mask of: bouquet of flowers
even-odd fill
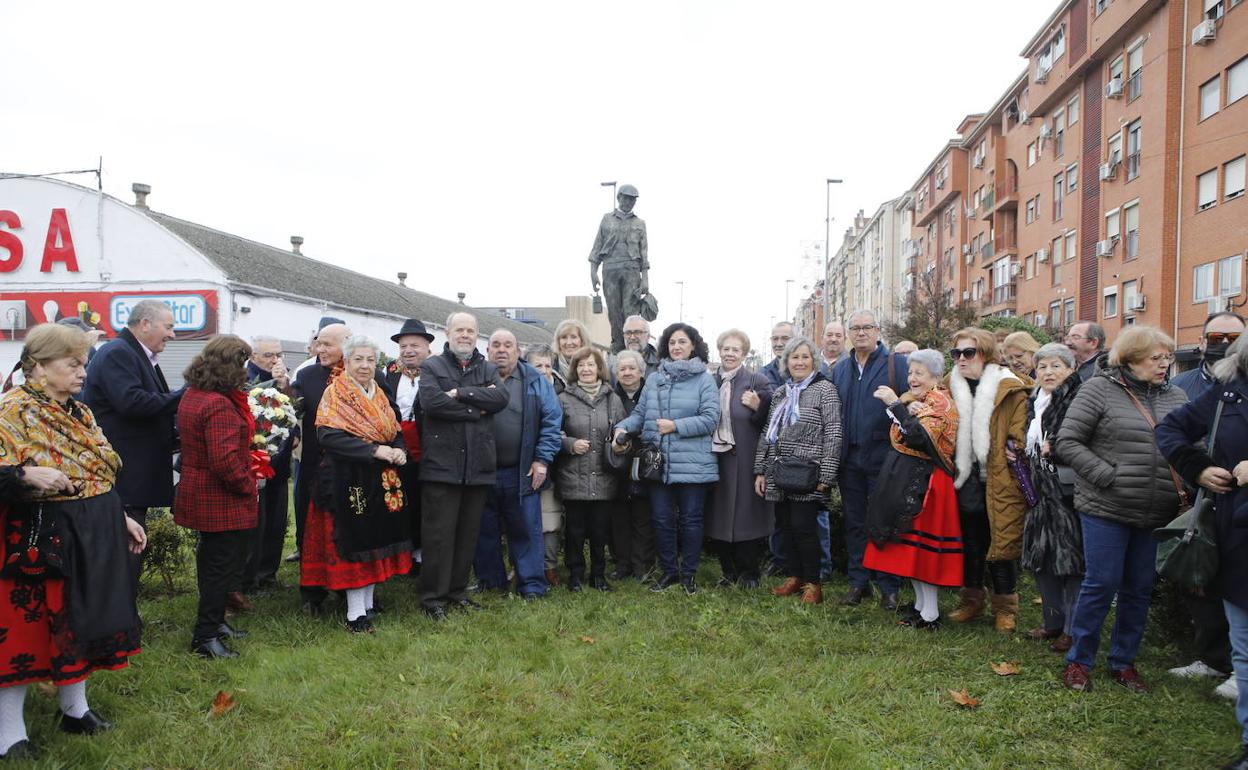
[[[271,478],[274,472],[269,465],[269,459],[276,455],[290,435],[291,430],[298,424],[294,406],[290,397],[271,386],[261,384],[251,388],[248,392],[248,402],[255,424],[255,433],[252,440],[253,469],[259,478]]]

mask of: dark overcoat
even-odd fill
[[[773,391],[771,381],[763,374],[742,370],[732,381],[730,411],[735,447],[727,452],[718,453],[720,481],[713,487],[706,511],[706,535],[712,539],[727,542],[742,542],[770,536],[775,528],[774,505],[754,493],[754,461],[760,434],[765,426]],[[752,388],[761,400],[756,412],[741,403],[742,394]],[[721,375],[715,374],[716,388],[722,385]]]

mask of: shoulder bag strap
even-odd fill
[[[1180,498],[1181,505],[1186,507],[1191,504],[1182,480],[1171,465],[1167,463],[1172,479]],[[1133,404],[1143,417],[1151,429],[1156,430],[1156,423],[1152,415],[1148,412],[1135,394],[1127,387],[1126,392]],[[1224,402],[1219,400],[1209,438],[1208,447],[1208,452],[1211,458],[1215,443],[1217,429],[1221,418]],[[1205,493],[1202,487],[1198,492],[1198,498]]]

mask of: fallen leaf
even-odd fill
[[[1000,676],[1009,676],[1021,674],[1017,661],[1002,661],[1004,662],[990,664],[993,671]]]
[[[581,641],[587,644],[595,644],[596,640],[592,637],[583,635],[580,638]]]
[[[977,708],[980,704],[979,700],[970,696],[967,690],[965,689],[959,691],[955,690],[949,690],[950,695],[955,704],[965,708],[972,709]]]
[[[403,683],[406,683],[406,679],[402,673],[399,673],[398,676],[399,681]]]
[[[213,699],[211,710],[211,716],[218,717],[235,707],[236,703],[233,697],[228,693],[224,691],[219,691]]]

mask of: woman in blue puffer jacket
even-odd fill
[[[679,582],[688,595],[697,592],[694,580],[703,540],[703,510],[710,485],[718,481],[718,462],[712,451],[712,435],[720,419],[718,388],[706,367],[709,349],[696,328],[677,322],[664,329],[658,347],[661,363],[656,373],[646,378],[640,401],[629,417],[617,426],[617,444],[623,441],[622,434],[641,434],[641,444],[659,446],[663,459],[663,482],[651,482],[649,491],[658,554],[663,576],[650,588],[657,593]],[[681,558],[677,561],[678,544]]]

